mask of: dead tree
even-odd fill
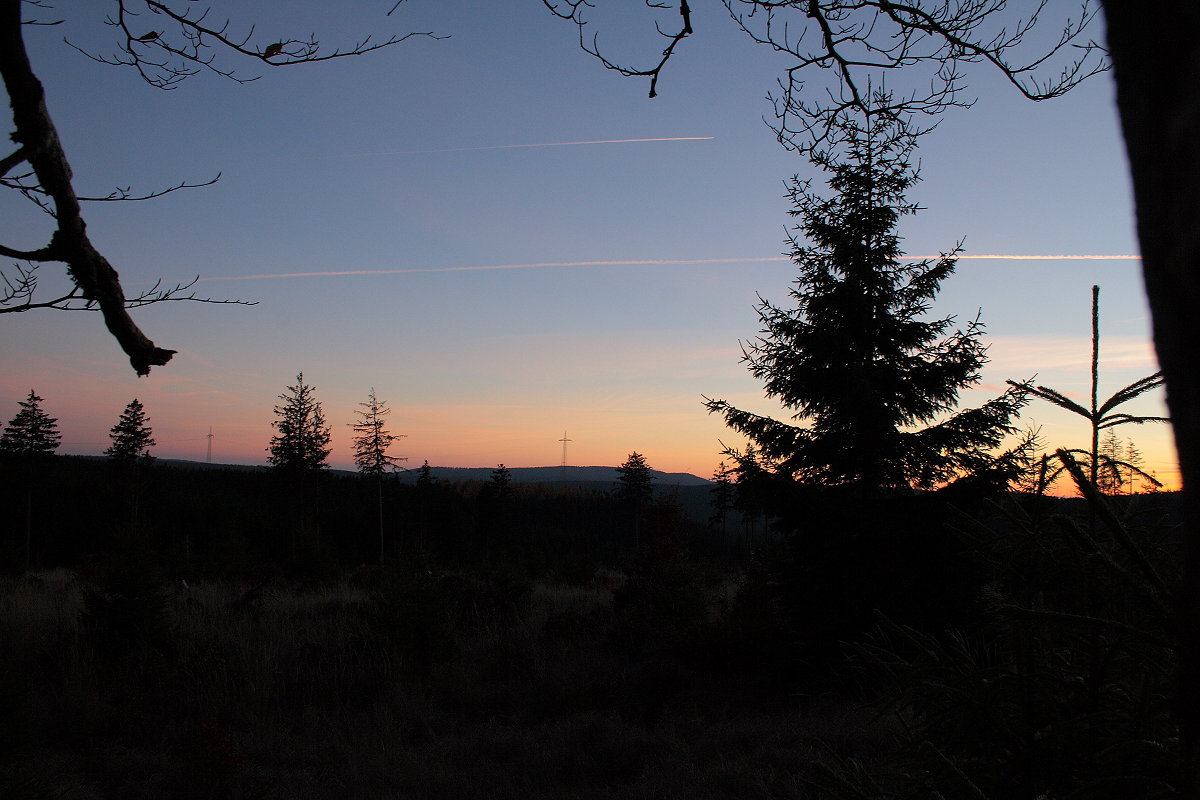
[[[1183,578],[1180,586],[1178,630],[1181,641],[1180,705],[1189,789],[1200,787],[1200,379],[1195,364],[1200,325],[1200,205],[1195,201],[1200,169],[1200,6],[1156,0],[1134,4],[1103,0],[1119,110],[1133,184],[1144,281],[1151,310],[1156,351],[1166,382],[1168,407],[1172,421],[1184,488],[1185,522]]]
[[[57,21],[36,18],[51,11],[42,0],[0,0],[0,71],[12,111],[14,149],[5,155],[0,149],[0,186],[17,192],[41,208],[53,220],[51,233],[41,246],[0,244],[0,255],[18,261],[9,273],[0,272],[0,314],[45,309],[98,311],[139,375],[147,375],[152,367],[166,364],[176,352],[156,345],[133,320],[128,310],[163,301],[234,302],[198,297],[190,290],[195,280],[165,288],[161,283],[134,297],[126,296],[115,267],[91,244],[83,211],[87,202],[142,200],[215,182],[184,183],[140,196],[120,188],[106,196],[86,197],[77,192],[68,158],[48,109],[47,97],[26,52],[23,33],[26,25],[53,25]],[[368,36],[352,46],[326,51],[315,38],[263,38],[251,27],[237,35],[232,21],[209,22],[209,7],[191,0],[114,0],[107,22],[116,32],[115,53],[107,54],[78,50],[99,63],[131,67],[150,85],[167,90],[193,75],[206,71],[240,83],[258,76],[243,77],[225,63],[227,58],[255,61],[267,66],[280,67],[359,55],[433,33],[410,33],[375,42]],[[39,266],[49,262],[64,263],[73,288],[51,299],[36,299]],[[30,10],[31,18],[22,20],[22,9]]]

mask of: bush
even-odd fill
[[[101,563],[91,571],[92,578],[83,584],[82,630],[95,655],[102,659],[143,658],[149,656],[167,656],[173,651],[167,607],[161,572],[144,552],[130,552]]]
[[[986,592],[988,625],[939,637],[883,618],[873,635],[858,647],[858,660],[905,725],[900,757],[891,763],[895,788],[887,794],[872,788],[873,776],[838,766],[825,775],[839,786],[856,786],[844,796],[877,799],[900,797],[1062,797],[1123,800],[1175,796],[1180,783],[1179,732],[1170,712],[1178,659],[1169,625],[1172,586],[1178,586],[1178,540],[1168,526],[1127,526],[1103,498],[1093,497],[1091,507],[1072,515],[1069,504],[1057,503],[1057,512],[1030,516],[1019,502],[1006,503],[988,523],[978,523],[972,533],[993,574]]]

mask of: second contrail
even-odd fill
[[[676,137],[642,138],[536,143],[479,146],[452,148],[378,152],[349,154],[353,156],[374,156],[441,153],[507,149],[553,147],[605,144],[661,142],[696,141],[716,139],[710,135],[701,137]]]

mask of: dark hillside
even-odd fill
[[[323,569],[379,562],[381,506],[385,555],[389,560],[419,550],[454,563],[468,563],[501,555],[531,569],[545,569],[564,559],[613,564],[630,558],[636,545],[628,514],[612,493],[612,484],[599,481],[535,482],[538,471],[513,470],[514,482],[499,496],[487,484],[492,470],[434,470],[435,484],[421,487],[399,475],[377,483],[352,473],[334,472],[297,480],[264,468],[227,466],[163,460],[136,469],[122,468],[104,459],[64,456],[41,459],[31,464],[8,458],[0,459],[0,502],[14,511],[0,536],[0,560],[8,571],[23,569],[27,553],[30,567],[72,566],[135,540],[178,570],[204,573],[235,570],[265,563],[324,565]],[[706,529],[708,490],[703,480],[691,476],[692,486],[658,485],[657,502],[678,510],[678,531],[699,547],[719,554],[724,546]]]
[[[265,470],[158,464],[134,471],[97,459],[51,457],[34,461],[0,458],[0,501],[8,511],[0,542],[0,692],[0,797],[444,797],[549,798],[918,797],[1171,797],[1179,738],[1168,700],[1176,671],[1164,599],[1178,581],[1177,496],[1114,497],[1094,516],[1080,500],[1015,496],[954,521],[970,572],[915,566],[907,544],[927,548],[949,532],[927,517],[907,530],[840,505],[819,516],[805,505],[798,537],[772,536],[728,518],[723,534],[703,524],[708,486],[665,486],[635,509],[609,489],[539,483],[434,480],[421,486],[335,474],[296,479]],[[953,580],[970,604],[948,630],[895,601],[934,597]],[[827,575],[796,559],[799,537],[826,540]],[[879,597],[867,629],[837,604]],[[381,499],[385,566],[379,568]]]

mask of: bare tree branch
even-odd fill
[[[135,68],[146,83],[161,89],[171,89],[187,78],[205,70],[242,84],[256,80],[260,75],[244,78],[218,63],[218,56],[224,51],[255,59],[274,67],[317,62],[364,54],[400,43],[414,37],[447,38],[430,32],[411,32],[375,42],[369,35],[349,47],[323,52],[315,33],[303,38],[280,38],[263,45],[256,44],[256,27],[251,25],[241,34],[235,33],[231,19],[211,24],[207,22],[212,8],[195,0],[164,2],[158,0],[113,0],[116,9],[104,22],[118,31],[117,53],[102,56],[65,39],[67,44],[98,63]],[[145,12],[167,18],[166,27],[149,27],[141,18]],[[398,2],[387,14],[398,7]]]
[[[142,194],[133,194],[130,187],[116,187],[107,196],[78,196],[79,202],[99,202],[138,201],[154,199],[182,190],[207,187],[216,184],[220,179],[222,174],[218,173],[215,177],[203,182],[195,183],[182,181],[172,186]],[[48,193],[37,184],[27,184],[25,181],[36,176],[31,172],[9,179],[0,178],[0,187],[11,188],[19,191],[38,205],[53,215],[53,210],[45,203],[41,201],[41,197],[47,197]]]
[[[190,290],[195,280],[164,288],[160,282],[134,297],[125,295],[117,272],[89,240],[81,203],[144,200],[215,183],[220,176],[201,183],[183,182],[144,194],[134,194],[129,187],[118,187],[106,196],[80,196],[75,189],[71,169],[46,103],[43,88],[28,60],[22,30],[24,24],[56,24],[20,18],[23,6],[50,8],[40,0],[0,0],[0,73],[12,107],[14,151],[0,158],[0,186],[21,193],[55,221],[47,244],[36,248],[0,245],[0,256],[26,261],[12,273],[0,273],[0,314],[42,309],[98,311],[139,375],[147,375],[152,367],[168,363],[175,351],[156,346],[135,324],[128,310],[155,303],[177,301],[247,305],[251,302],[200,297]],[[202,0],[112,0],[114,12],[105,22],[119,31],[116,56],[98,56],[67,42],[96,62],[134,67],[149,84],[168,90],[188,76],[207,70],[242,83],[255,78],[241,78],[215,61],[219,53],[251,58],[274,67],[316,62],[371,52],[416,37],[444,38],[428,33],[411,33],[376,42],[368,36],[350,47],[323,51],[315,35],[305,39],[285,38],[260,46],[253,25],[242,35],[233,35],[231,20],[214,26],[206,22],[210,9]],[[49,299],[35,299],[39,263],[63,262],[73,285],[68,292]],[[140,27],[143,15],[156,17],[168,24],[159,31]],[[28,164],[27,171],[14,171],[22,164]]]
[[[28,251],[18,250],[0,244],[0,256],[19,259],[27,261],[36,262],[51,261],[55,260],[55,251],[50,247],[42,248],[38,250]]]
[[[0,0],[0,69],[10,100],[16,130],[12,138],[24,151],[41,187],[54,203],[57,227],[47,248],[52,259],[66,263],[71,277],[83,298],[98,305],[108,328],[130,358],[131,364],[139,375],[147,374],[152,366],[166,364],[175,352],[157,346],[138,328],[126,310],[125,299],[116,271],[89,241],[77,196],[71,183],[72,173],[45,104],[43,88],[31,68],[21,35],[20,0]]]
[[[44,21],[33,19],[23,20],[23,24],[34,26],[51,26],[61,24],[63,20]],[[49,10],[53,10],[53,5],[45,0],[24,0],[27,6]]]
[[[1099,11],[1094,0],[1081,0],[1077,14],[1063,21],[1056,39],[1032,43],[1033,31],[1046,29],[1040,19],[1049,0],[1011,12],[1007,0],[721,0],[735,25],[753,40],[793,59],[771,96],[776,122],[769,123],[786,146],[804,151],[837,144],[829,139],[838,119],[848,113],[894,117],[916,114],[936,114],[952,107],[968,107],[975,101],[965,96],[963,65],[983,62],[995,67],[1025,98],[1040,100],[1059,96],[1087,78],[1109,69],[1104,47],[1084,35]],[[656,94],[658,78],[680,42],[694,31],[686,1],[677,6],[684,23],[677,33],[658,32],[671,40],[658,62],[649,68],[631,66],[602,55],[596,33],[589,40],[583,31],[600,0],[542,0],[551,13],[577,24],[582,49],[621,75],[651,77],[650,97]],[[886,86],[886,74],[923,65],[929,69],[928,88],[898,93]],[[831,73],[831,85],[815,90],[805,84],[808,77],[820,70]],[[672,9],[671,3],[644,0],[648,9]],[[880,92],[891,96],[887,105],[876,102]]]
[[[25,153],[25,149],[21,147],[11,154],[0,160],[0,178],[6,176],[11,169],[17,165],[25,161],[27,157]]]
[[[673,33],[664,31],[656,21],[655,26],[659,35],[669,40],[669,44],[663,50],[659,62],[650,68],[640,69],[620,64],[601,55],[598,43],[598,34],[593,36],[589,44],[585,34],[585,27],[588,23],[583,10],[596,7],[590,0],[543,0],[543,4],[556,16],[574,22],[577,26],[581,49],[601,61],[605,68],[615,71],[625,76],[650,78],[649,98],[657,97],[657,83],[661,72],[681,41],[693,33],[690,8],[686,0],[680,0],[678,10],[681,20],[679,30]],[[670,4],[653,0],[644,0],[646,7],[653,9],[670,9]]]
[[[37,263],[15,264],[15,276],[0,270],[0,314],[23,312],[36,309],[50,309],[68,311],[99,311],[95,302],[87,299],[77,285],[64,294],[49,300],[33,300],[38,284]],[[199,276],[164,289],[161,280],[137,295],[125,298],[125,308],[130,309],[165,302],[190,302],[233,305],[257,305],[257,301],[222,299],[197,296],[191,289],[200,280]]]

